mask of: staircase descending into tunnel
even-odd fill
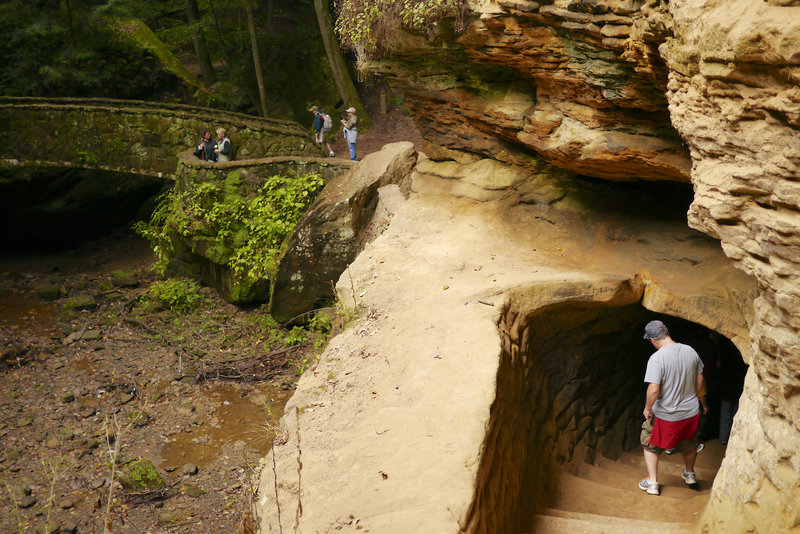
[[[681,454],[670,455],[662,454],[659,467],[660,496],[648,495],[636,486],[646,474],[643,456],[640,451],[625,452],[616,461],[601,457],[592,464],[586,463],[561,471],[554,504],[532,519],[531,527],[525,531],[534,534],[659,534],[692,532],[710,496],[711,486],[725,452],[724,448],[716,439],[706,443],[703,451],[698,455],[695,468],[698,484],[694,487],[686,486],[681,477],[683,463]]]

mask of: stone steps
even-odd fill
[[[593,514],[566,512],[559,510],[547,509],[543,514],[536,517],[530,532],[537,534],[619,534],[681,534],[691,532],[694,524],[688,523],[652,522],[654,521],[620,518]]]
[[[646,474],[644,466],[639,467],[629,466],[613,469],[605,468],[610,464],[616,464],[616,462],[606,461],[596,465],[583,464],[577,474],[581,478],[615,488],[627,490],[636,485]],[[664,469],[659,469],[659,482],[661,486],[661,495],[672,498],[685,499],[691,499],[710,490],[710,482],[703,484],[704,480],[700,478],[699,489],[686,486],[681,477],[682,468],[670,470]]]
[[[530,526],[525,532],[544,534],[666,534],[692,532],[710,496],[710,489],[724,453],[724,447],[715,441],[706,443],[706,448],[698,455],[695,471],[698,477],[698,485],[688,487],[681,478],[683,463],[682,455],[661,455],[659,470],[660,496],[648,495],[638,488],[638,482],[647,474],[643,456],[639,451],[622,453],[616,461],[601,457],[592,464],[582,464],[560,473],[555,504],[532,519]]]
[[[637,481],[646,475],[646,469],[642,459],[634,456],[623,456],[616,461],[602,458],[595,462],[594,466],[605,470],[619,473],[635,477],[638,476]],[[659,482],[663,484],[671,484],[671,480],[675,477],[683,484],[682,480],[680,476],[683,469],[683,464],[679,463],[667,462],[662,458],[659,465]],[[717,469],[699,467],[696,462],[695,471],[697,477],[700,482],[711,482],[716,474]]]

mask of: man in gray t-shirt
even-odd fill
[[[659,495],[657,476],[659,454],[666,449],[675,449],[683,454],[685,466],[682,477],[687,484],[692,485],[696,483],[694,468],[697,451],[696,435],[700,411],[697,393],[703,388],[703,364],[696,351],[690,346],[673,341],[664,322],[652,321],[646,325],[644,338],[649,339],[657,351],[649,358],[644,381],[648,383],[646,403],[643,413],[646,420],[642,427],[641,442],[649,476],[638,483],[640,488],[653,495]]]

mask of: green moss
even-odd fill
[[[131,462],[125,466],[120,475],[120,481],[126,489],[135,489],[133,490],[160,488],[165,486],[165,482],[149,458],[141,458]]]
[[[149,420],[149,414],[141,410],[135,409],[128,412],[127,417],[128,421],[136,427],[145,426]]]
[[[80,295],[71,298],[64,304],[64,310],[78,310],[95,308],[98,304],[92,295]]]
[[[180,60],[170,51],[165,43],[143,22],[137,19],[115,20],[112,26],[116,28],[124,38],[131,39],[136,43],[158,58],[164,69],[180,78],[189,85],[197,89],[199,98],[205,102],[221,104],[218,97],[212,93],[202,85],[198,83],[196,79]]]
[[[243,176],[238,172],[228,173],[220,186],[214,183],[180,184],[186,189],[169,193],[162,198],[149,223],[136,223],[135,230],[151,242],[158,261],[157,267],[163,274],[171,258],[177,256],[176,238],[188,243],[192,252],[230,269],[233,289],[226,297],[237,302],[248,301],[253,295],[265,293],[263,281],[271,276],[283,241],[290,233],[323,183],[320,174],[294,174],[270,176],[259,186],[243,192]]]

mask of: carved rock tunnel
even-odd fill
[[[594,462],[601,457],[614,459],[625,451],[640,453],[639,437],[643,416],[645,386],[643,379],[647,360],[654,350],[642,335],[644,324],[653,319],[663,320],[668,326],[674,339],[694,346],[706,364],[711,411],[701,424],[701,432],[710,439],[718,436],[720,366],[744,365],[739,351],[730,340],[697,323],[647,310],[640,301],[617,306],[575,300],[531,310],[521,309],[512,302],[501,316],[499,328],[503,346],[497,377],[497,392],[491,411],[470,519],[475,532],[529,532],[534,515],[552,505],[559,487],[559,474],[565,467]],[[631,479],[632,488],[639,481]]]

